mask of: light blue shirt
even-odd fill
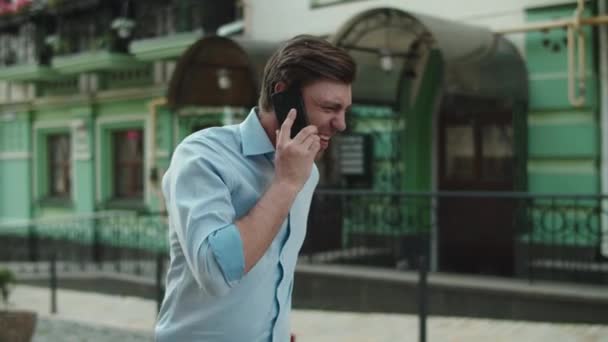
[[[289,318],[294,271],[298,253],[305,237],[307,218],[311,200],[319,175],[315,165],[308,181],[297,196],[288,216],[268,250],[248,273],[244,273],[243,244],[235,222],[249,212],[266,190],[274,175],[274,148],[263,129],[254,109],[240,125],[210,128],[190,135],[176,149],[162,183],[169,216],[170,262],[166,281],[166,291],[157,322],[155,333],[157,342],[210,341],[234,342],[273,341],[289,342]]]

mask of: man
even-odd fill
[[[222,341],[231,342],[270,341],[289,341],[289,316],[294,271],[298,253],[304,239],[311,198],[319,177],[313,160],[328,147],[332,136],[346,128],[345,114],[351,104],[351,88],[356,68],[353,59],[344,51],[319,38],[308,36],[298,36],[286,42],[269,60],[264,71],[259,104],[240,125],[211,128],[191,134],[176,148],[162,185],[169,213],[171,262],[168,269],[166,293],[159,315],[156,331],[156,341]],[[271,94],[285,90],[292,85],[300,85],[309,124],[292,139],[290,133],[296,115],[305,115],[291,110],[281,126],[277,120],[271,101]]]

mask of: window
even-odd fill
[[[484,179],[491,180],[508,180],[513,178],[513,129],[511,125],[499,124],[482,125],[482,175]]]
[[[70,139],[69,134],[65,133],[63,134],[52,134],[47,136],[48,155],[49,179],[49,197],[56,198],[67,198],[70,196],[71,186],[71,156]]]
[[[474,127],[470,125],[454,125],[446,127],[445,150],[445,178],[455,180],[470,180],[475,178],[475,157],[474,134]]]
[[[113,177],[114,197],[118,199],[141,199],[143,192],[143,131],[140,129],[123,130],[112,132],[113,158],[113,166],[114,170]]]

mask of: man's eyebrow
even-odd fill
[[[340,108],[344,107],[343,106],[343,104],[341,102],[332,100],[319,100],[321,101],[317,101],[317,104],[323,107]],[[349,105],[348,107],[350,107]]]

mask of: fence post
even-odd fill
[[[38,248],[38,238],[35,224],[31,223],[28,226],[28,251],[29,261],[33,262],[37,262],[38,260],[39,253]]]
[[[161,307],[162,301],[164,297],[164,292],[162,280],[163,280],[164,257],[163,253],[157,253],[156,262],[156,278],[155,276],[156,290],[157,312],[159,312]]]
[[[92,240],[92,258],[94,263],[97,264],[97,265],[100,270],[101,266],[102,258],[101,254],[102,254],[101,248],[102,248],[100,239],[101,241],[98,225],[99,227],[99,223],[94,220],[92,221],[94,221],[92,229],[93,229]]]
[[[419,342],[426,342],[426,329],[427,309],[428,311],[427,302],[427,272],[428,272],[426,256],[424,255],[419,257],[419,274],[418,297],[419,325]]]
[[[50,262],[50,279],[51,301],[51,313],[53,314],[57,313],[57,285],[56,262],[56,255],[54,251],[51,255]]]

